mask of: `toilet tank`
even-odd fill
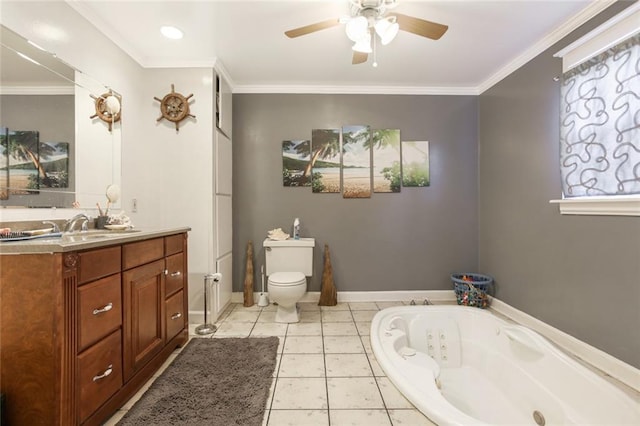
[[[315,238],[310,238],[290,239],[279,241],[271,240],[267,238],[263,243],[265,250],[265,254],[266,276],[276,272],[302,272],[306,276],[312,276],[313,264],[313,248],[315,245]]]

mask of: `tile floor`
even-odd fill
[[[371,319],[379,309],[403,304],[403,302],[362,302],[358,303],[341,303],[333,307],[320,307],[313,303],[300,303],[300,322],[293,324],[274,323],[276,306],[272,305],[262,308],[256,305],[246,308],[239,304],[233,304],[223,313],[216,324],[219,328],[211,338],[260,336],[278,336],[280,341],[274,378],[263,422],[264,426],[308,425],[317,426],[372,426],[391,425],[430,426],[434,424],[417,410],[399,392],[381,370],[371,350],[369,335]],[[159,371],[150,381],[107,422],[107,426],[115,425],[162,371]],[[199,337],[194,332],[197,323],[190,326],[192,337]],[[175,358],[175,354],[170,357],[165,366]]]

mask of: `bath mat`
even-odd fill
[[[176,358],[154,382],[151,386],[119,422],[118,426],[197,425],[261,425],[276,363],[276,354],[279,340],[276,336],[263,338],[192,338]]]

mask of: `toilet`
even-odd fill
[[[299,315],[296,303],[303,297],[307,290],[307,277],[312,276],[313,264],[313,249],[315,245],[315,238],[307,238],[280,240],[271,240],[267,238],[263,243],[265,250],[265,267],[268,278],[267,287],[269,299],[278,305],[275,321],[279,323],[294,323],[299,322]]]

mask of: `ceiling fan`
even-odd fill
[[[352,64],[358,64],[366,62],[368,58],[368,54],[373,52],[372,41],[375,47],[375,34],[380,38],[381,44],[385,45],[391,42],[400,30],[406,31],[427,38],[438,40],[447,30],[449,26],[398,13],[388,13],[389,9],[395,8],[400,0],[350,0],[351,16],[344,18],[334,18],[286,31],[285,35],[290,38],[295,38],[345,23],[347,36],[354,43]]]

